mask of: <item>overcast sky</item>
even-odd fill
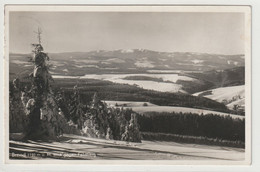
[[[37,31],[38,26],[42,28],[43,34],[43,45],[46,52],[74,52],[78,51],[82,52],[95,50],[135,49],[133,48],[148,49],[157,51],[176,52],[195,52],[225,54],[244,54],[244,43],[242,38],[244,33],[244,17],[243,13],[180,13],[174,12],[168,13],[156,12],[152,13],[148,12],[144,13],[128,12],[10,12],[10,26],[9,34],[10,40],[9,44],[10,52],[23,53],[27,53],[31,52],[31,43],[37,43],[37,38],[33,31]]]

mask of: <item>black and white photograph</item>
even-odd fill
[[[250,164],[251,160],[251,37],[251,8],[247,6],[75,6],[7,5],[5,9],[5,78],[6,107],[5,116],[5,158],[7,163],[78,163],[82,164],[101,163],[127,163],[140,164],[144,163],[179,164],[225,164],[229,165]]]

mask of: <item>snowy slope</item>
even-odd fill
[[[236,104],[240,106],[244,106],[245,96],[245,88],[244,84],[239,86],[222,87],[220,88],[214,89],[201,92],[199,92],[192,95],[197,96],[201,96],[209,98],[216,101],[225,103],[227,106],[231,108]]]
[[[40,160],[38,159],[52,160],[51,163],[56,163],[60,160],[207,160],[216,160],[225,162],[236,161],[240,161],[244,160],[245,152],[243,148],[234,148],[219,146],[213,146],[190,144],[172,142],[156,141],[142,141],[142,143],[130,143],[121,141],[107,140],[86,137],[73,135],[64,135],[59,142],[40,142],[30,141],[26,142],[10,140],[10,158],[17,162],[17,159],[24,160]],[[84,161],[84,163],[94,163],[91,161]]]
[[[241,99],[240,99],[232,102],[228,104],[227,105],[228,108],[232,109],[234,106],[235,105],[237,105],[243,108],[245,107],[245,98]]]

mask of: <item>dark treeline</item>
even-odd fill
[[[140,131],[143,132],[164,133],[168,133],[181,135],[198,136],[204,136],[210,138],[215,138],[234,141],[240,141],[245,142],[245,120],[238,119],[234,119],[229,116],[222,116],[210,114],[204,115],[195,114],[191,113],[174,113],[176,112],[168,113],[164,112],[160,113],[156,112],[150,112],[142,115],[138,115],[138,122],[140,126]]]
[[[142,138],[145,140],[155,140],[170,141],[182,143],[199,144],[211,145],[224,146],[232,147],[245,148],[245,143],[241,141],[234,141],[226,140],[215,138],[210,138],[203,136],[191,136],[174,134],[162,133],[156,133],[146,132],[142,132]]]

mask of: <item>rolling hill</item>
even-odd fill
[[[225,104],[225,105],[231,109],[232,109],[236,106],[244,109],[245,97],[245,88],[244,84],[239,86],[222,87],[214,89],[201,92],[199,92],[192,95],[196,96],[200,96],[209,98]]]

